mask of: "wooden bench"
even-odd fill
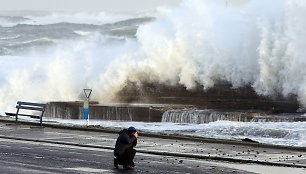
[[[45,110],[46,104],[39,103],[35,103],[27,102],[18,101],[16,107],[17,109],[16,113],[12,113],[6,112],[4,113],[8,116],[15,116],[16,120],[17,123],[18,119],[18,116],[27,116],[33,118],[40,119],[40,126],[42,126],[42,118]],[[24,113],[21,113],[21,110],[26,110],[37,111],[41,114],[37,115]]]

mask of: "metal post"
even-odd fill
[[[87,126],[89,126],[89,100],[92,90],[93,89],[83,89],[85,94],[86,98],[84,101],[83,110],[83,114],[85,120],[86,118],[87,122]]]

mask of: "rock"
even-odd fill
[[[260,142],[247,138],[243,138],[245,139],[240,139],[245,142],[255,143],[259,143]]]

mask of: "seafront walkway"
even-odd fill
[[[237,164],[248,164],[266,166],[271,166],[291,168],[297,168],[306,172],[306,147],[291,147],[267,145],[255,143],[249,143],[238,141],[233,141],[206,139],[202,139],[190,137],[160,135],[156,134],[143,133],[139,139],[136,150],[140,153],[189,158],[212,161],[221,161],[229,164],[229,166]],[[39,125],[35,125],[23,123],[15,124],[12,119],[0,118],[0,138],[5,139],[11,139],[27,141],[32,141],[46,143],[53,143],[93,148],[99,148],[112,150],[116,140],[118,130],[104,129],[100,127],[68,126],[55,123],[44,123],[44,127],[39,127]]]

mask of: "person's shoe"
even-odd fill
[[[115,157],[114,160],[114,167],[118,169],[118,161]]]
[[[132,166],[128,165],[127,166],[123,166],[123,169],[126,170],[133,170],[134,168]]]

